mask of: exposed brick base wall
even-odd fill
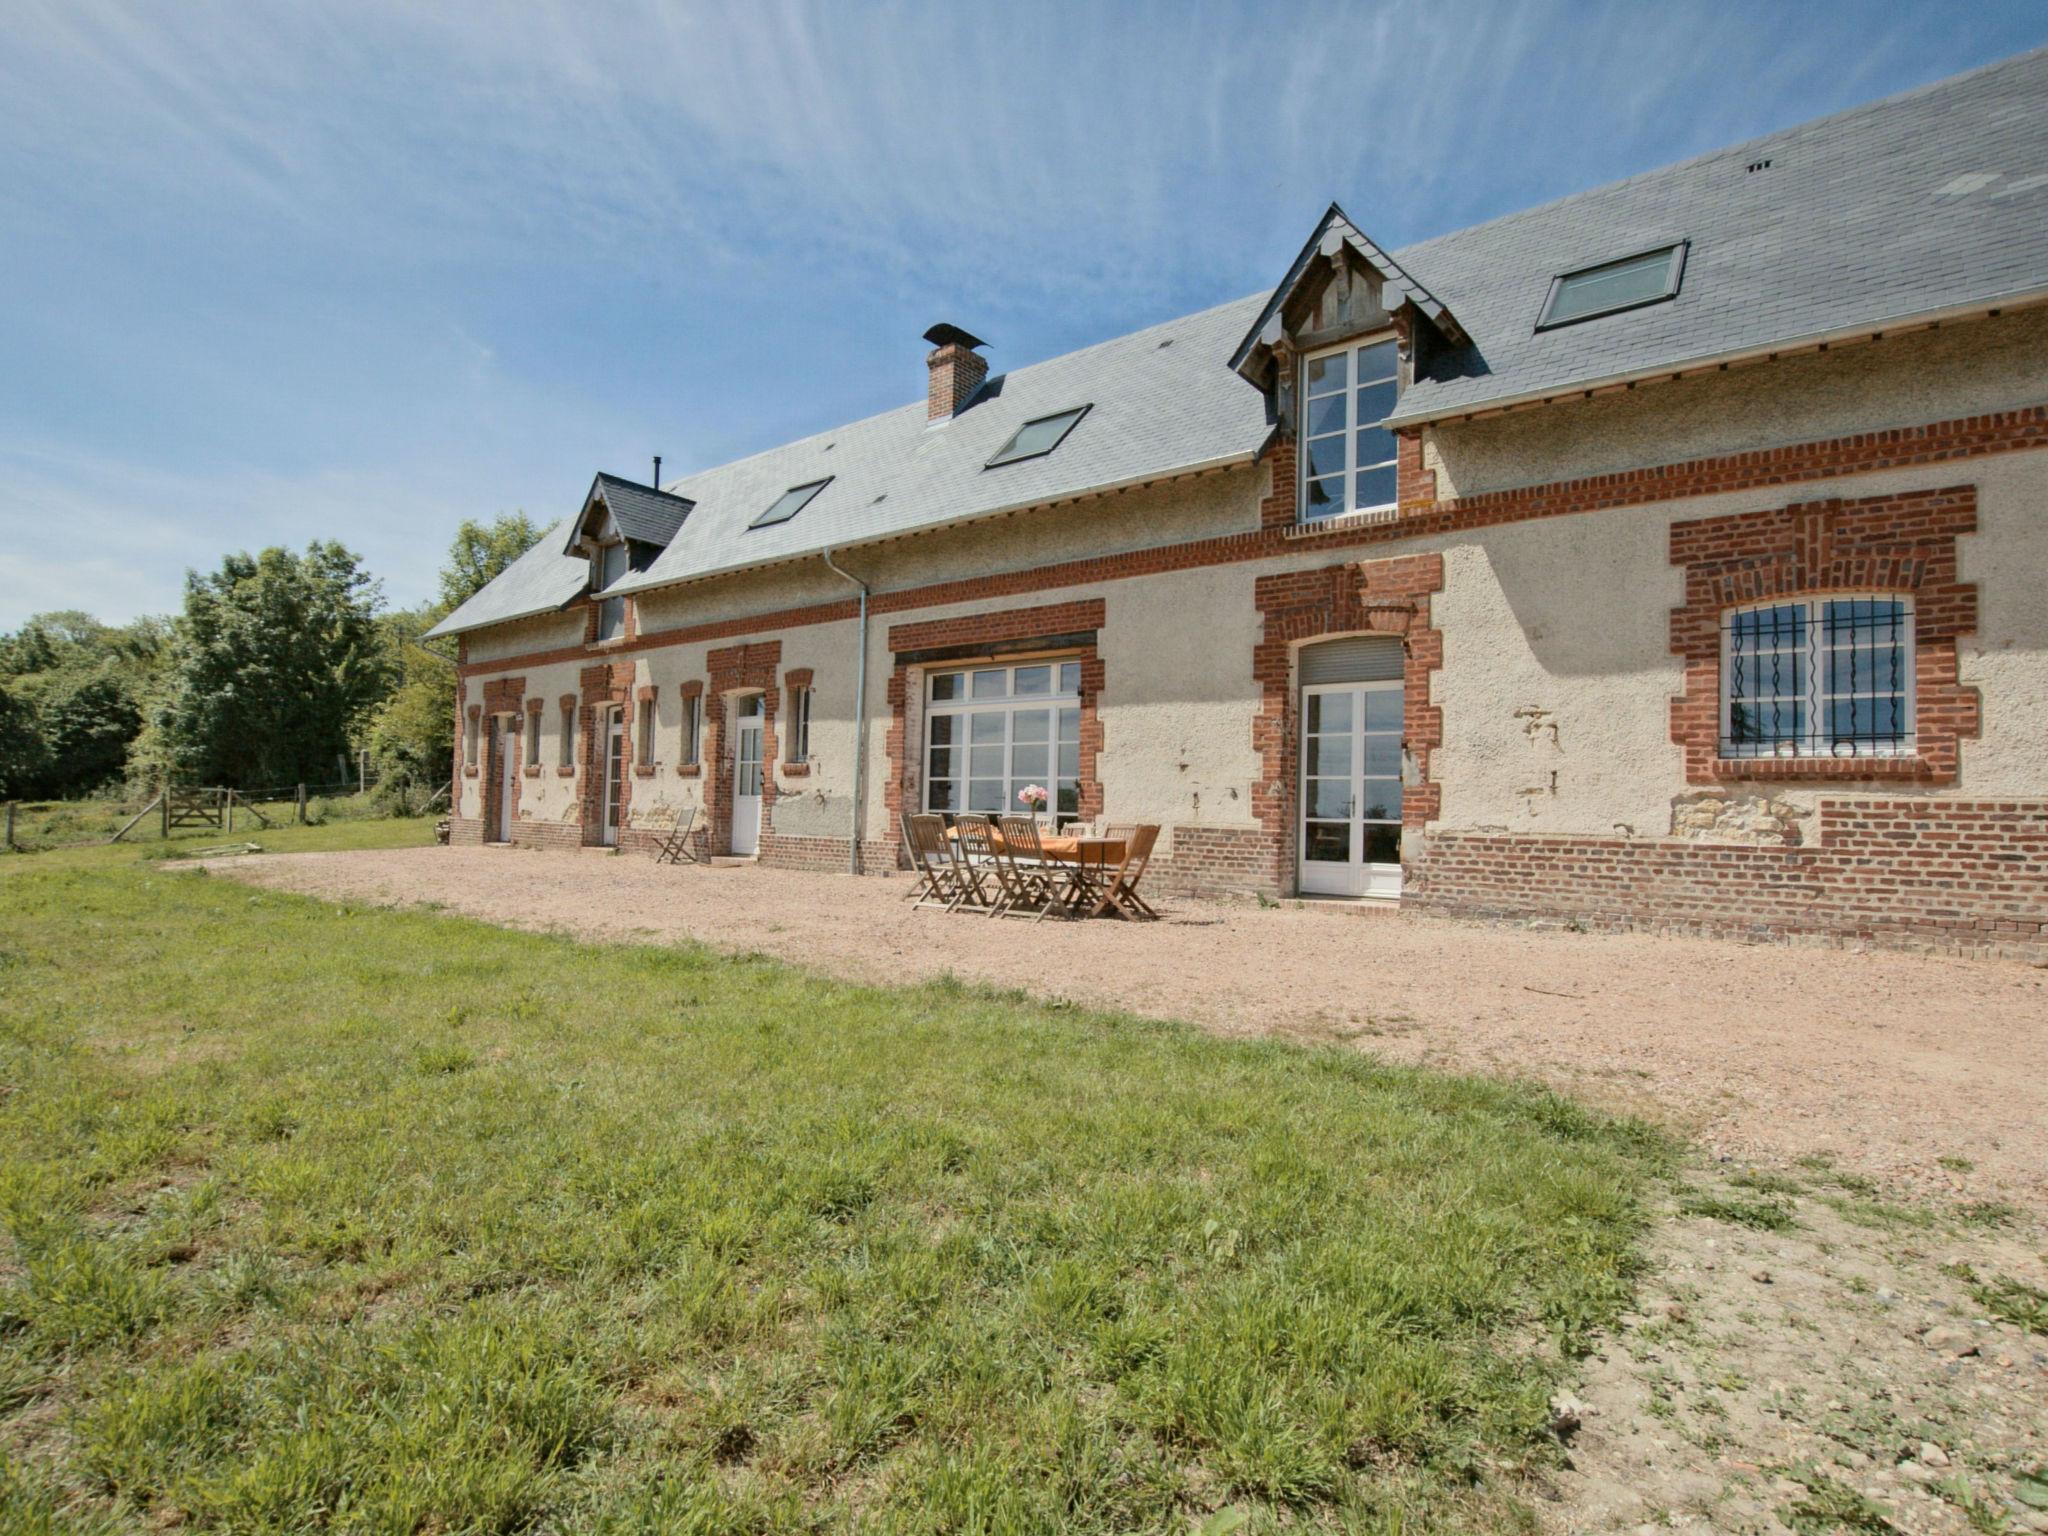
[[[1590,927],[1671,930],[1772,940],[1807,937],[1963,954],[2048,958],[2048,801],[1828,800],[1821,803],[1816,842],[1796,848],[1719,845],[1680,841],[1435,832],[1423,863],[1409,870],[1403,906],[1424,912],[1469,917],[1574,919]]]
[[[1285,848],[1262,829],[1178,826],[1173,829],[1171,854],[1156,856],[1145,878],[1165,890],[1194,894],[1256,891],[1276,894],[1287,883],[1283,863]]]

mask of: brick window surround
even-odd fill
[[[787,691],[786,696],[793,700],[796,689],[809,690],[814,687],[814,668],[796,668],[788,671],[784,676],[784,686]],[[808,757],[801,761],[784,761],[779,765],[778,772],[781,777],[801,777],[811,774],[811,762]],[[816,700],[813,696],[811,703],[814,710]]]
[[[1956,538],[1976,530],[1976,488],[1961,486],[1848,500],[1826,499],[1757,512],[1678,522],[1670,529],[1670,560],[1684,569],[1684,603],[1671,614],[1671,650],[1683,660],[1684,691],[1670,702],[1670,739],[1684,749],[1687,782],[1708,785],[1740,780],[1813,782],[1874,781],[1949,784],[1958,776],[1960,738],[1978,735],[1981,714],[1976,690],[1958,684],[1958,640],[1977,627],[1977,587],[1959,579]],[[1915,753],[1892,757],[1721,758],[1721,621],[1728,609],[1780,599],[1809,598],[1838,592],[1896,594],[1914,599]]]
[[[713,854],[730,854],[733,806],[734,748],[725,741],[728,706],[736,694],[759,693],[762,697],[762,744],[761,839],[764,844],[772,833],[778,757],[776,722],[779,706],[777,679],[781,657],[781,640],[764,640],[711,650],[707,657],[708,686],[705,690],[700,755],[705,767],[701,802]]]
[[[616,705],[622,712],[626,761],[631,762],[633,722],[630,699],[636,667],[630,662],[615,662],[583,667],[579,674],[580,696],[578,766],[582,777],[578,789],[578,812],[584,846],[599,846],[603,840],[604,755],[605,745],[599,722],[605,709]],[[621,832],[628,821],[632,799],[633,775],[623,774],[619,788]]]
[[[1441,789],[1431,778],[1431,752],[1442,740],[1442,708],[1430,702],[1430,676],[1442,664],[1442,634],[1431,623],[1430,600],[1445,585],[1441,554],[1428,553],[1264,576],[1254,584],[1254,602],[1263,619],[1262,637],[1253,651],[1253,676],[1261,692],[1261,706],[1251,728],[1262,767],[1250,803],[1274,857],[1273,882],[1288,889],[1296,877],[1299,782],[1298,699],[1294,679],[1296,649],[1304,642],[1343,635],[1380,634],[1401,637],[1404,651],[1403,694],[1404,752],[1415,766],[1402,795],[1404,829],[1418,829],[1439,814]]]
[[[1006,652],[1028,652],[1034,641],[1080,662],[1079,713],[1078,815],[1089,822],[1104,816],[1104,797],[1096,763],[1104,740],[1098,705],[1106,674],[1094,638],[1106,621],[1106,604],[1100,598],[890,626],[889,647],[896,660],[886,689],[892,717],[886,739],[888,773],[884,786],[884,807],[895,838],[905,810],[921,809],[924,750],[924,679],[928,670],[951,667],[977,658],[974,651],[1000,647]]]

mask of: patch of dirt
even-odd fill
[[[1578,1390],[1556,1402],[1571,1464],[1535,1502],[1545,1529],[1560,1536],[1681,1529],[1718,1532],[2048,1532],[2048,1339],[2001,1320],[1982,1305],[1966,1276],[2048,1283],[2039,1229],[2016,1217],[1990,1231],[1923,1208],[1884,1208],[1840,1188],[1826,1171],[1807,1175],[1800,1195],[1764,1195],[1728,1184],[1719,1170],[1696,1176],[1654,1238],[1655,1269],[1632,1316],[1590,1361]],[[1779,1209],[1797,1224],[1779,1233],[1685,1211],[1718,1200],[1736,1210]]]
[[[1221,1032],[1347,1041],[1388,1059],[1542,1080],[1588,1101],[1675,1125],[1714,1155],[1782,1162],[1815,1154],[1927,1195],[2048,1202],[2048,970],[2022,964],[1642,935],[1586,934],[1456,922],[1328,903],[1164,903],[1159,924],[1033,922],[913,909],[901,897],[910,881],[742,868],[662,867],[643,857],[482,849],[430,848],[264,856],[207,866],[213,874],[326,897],[438,907],[513,926],[628,942],[695,940],[726,950],[760,952],[857,980],[889,984],[948,974],[1080,1003],[1190,1020]]]
[[[1557,1405],[1571,1465],[1533,1492],[1540,1525],[1553,1536],[1686,1529],[1719,1532],[2047,1532],[2048,1440],[2048,1339],[1992,1314],[1982,1282],[2048,1289],[2042,1218],[2048,1210],[2048,975],[2016,963],[1496,927],[1315,904],[1169,903],[1161,924],[1038,924],[913,910],[900,897],[909,883],[746,869],[664,869],[640,858],[439,848],[265,857],[211,866],[211,873],[325,897],[440,908],[514,926],[621,942],[695,940],[881,984],[949,974],[1086,1004],[1191,1020],[1220,1032],[1346,1042],[1386,1058],[1546,1081],[1581,1098],[1673,1125],[1705,1148],[1656,1229],[1639,1305]]]

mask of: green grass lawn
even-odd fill
[[[43,851],[104,842],[149,805],[152,796],[142,794],[59,801],[17,803],[14,833],[19,849]],[[161,837],[160,821],[154,813],[142,818],[124,841],[140,849],[167,848],[188,852],[193,848],[233,841],[261,841],[267,848],[273,838],[291,840],[308,830],[295,824],[296,806],[290,798],[259,800],[254,808],[274,824],[267,830],[246,803],[237,807],[233,833],[217,828],[187,826],[175,829],[168,840]],[[400,828],[419,828],[421,840],[428,840],[434,818],[394,820],[380,818],[373,794],[315,797],[307,807],[312,823],[330,825],[376,818],[375,825],[389,833]],[[346,845],[363,846],[359,839]]]
[[[1572,1349],[1626,1300],[1644,1209],[1667,1154],[1651,1135],[1534,1092],[1374,1065],[1350,1052],[1249,1043],[945,985],[877,991],[699,950],[578,945],[442,916],[327,905],[187,873],[118,849],[0,861],[0,1529],[192,1528],[235,1531],[1189,1531],[1514,1529],[1519,1481],[1554,1456],[1546,1405]],[[289,833],[410,840],[419,823]]]

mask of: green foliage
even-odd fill
[[[373,621],[380,587],[338,543],[313,542],[302,555],[278,548],[226,557],[217,573],[188,575],[184,609],[174,625],[164,698],[156,714],[163,757],[171,771],[196,782],[254,787],[332,779],[349,758],[353,730],[389,687],[389,662]]]
[[[459,527],[440,577],[440,603],[387,615],[381,622],[386,653],[398,682],[371,722],[370,744],[386,809],[394,813],[414,814],[424,809],[434,792],[446,786],[453,768],[455,667],[445,654],[419,644],[420,637],[440,619],[469,598],[536,542],[540,533],[523,512],[513,512],[484,525],[467,519]]]
[[[1647,1189],[1669,1166],[1656,1139],[1531,1090],[1380,1065],[1348,1051],[1240,1041],[958,985],[876,990],[692,949],[586,945],[424,913],[332,906],[160,868],[119,847],[7,863],[0,1017],[0,1379],[35,1382],[36,1409],[0,1417],[0,1446],[38,1479],[0,1497],[27,1529],[52,1512],[121,1529],[1043,1531],[1526,1528],[1515,1490],[1559,1455],[1548,1405],[1570,1358],[1550,1343],[1610,1323],[1631,1292]],[[293,847],[420,822],[287,830]]]
[[[12,635],[0,636],[0,798],[37,799],[85,795],[121,780],[126,767],[129,745],[138,732],[160,662],[164,635],[162,623],[148,618],[120,628],[103,625],[82,613],[66,611],[37,615]]]
[[[483,588],[493,578],[536,543],[541,532],[522,511],[503,514],[487,525],[466,519],[459,525],[450,549],[448,562],[440,574],[440,610],[434,617],[444,616]]]

